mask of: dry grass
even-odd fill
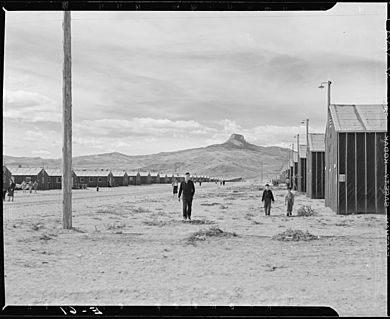
[[[253,220],[252,220],[252,223],[256,225],[261,225],[264,223],[260,222],[257,221]]]
[[[161,227],[166,225],[167,223],[163,221],[159,220],[154,220],[150,221],[145,221],[142,223],[148,226],[157,226]]]
[[[112,224],[107,226],[107,230],[113,230],[125,228],[127,226],[124,224]]]
[[[307,241],[316,240],[320,237],[310,234],[308,231],[304,232],[300,230],[293,230],[290,228],[283,232],[272,237],[272,239],[282,241],[302,241],[300,240]]]
[[[207,230],[201,230],[197,232],[194,233],[187,238],[187,243],[195,245],[196,241],[204,241],[208,238],[215,237],[225,237],[223,238],[237,237],[237,234],[233,232],[225,232],[220,229],[217,227],[212,227]]]
[[[38,238],[41,240],[47,241],[53,239],[53,237],[57,237],[57,235],[55,234],[43,234]]]
[[[212,203],[202,203],[199,205],[204,206],[213,206],[222,205],[219,203],[214,202]]]
[[[204,219],[200,219],[196,220],[197,219],[189,221],[188,222],[188,223],[196,225],[203,224],[213,224],[216,222]]]
[[[131,211],[134,213],[150,213],[151,211],[149,209],[145,209],[141,207],[137,207],[139,208],[133,208]]]
[[[43,225],[39,223],[36,223],[32,225],[31,228],[33,230],[37,231],[45,227]],[[16,228],[15,225],[14,227]]]
[[[297,211],[297,216],[311,216],[316,215],[316,212],[310,207],[312,206],[302,205]]]

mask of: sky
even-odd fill
[[[306,128],[301,120],[310,119],[310,132],[324,133],[326,115],[327,91],[318,87],[321,82],[331,80],[331,103],[360,104],[386,103],[386,3],[340,3],[328,11],[288,12],[184,12],[110,11],[72,12],[72,82],[73,156],[115,152],[131,155],[150,154],[205,146],[226,141],[232,133],[243,134],[248,142],[259,145],[288,147],[295,142],[295,135],[300,134],[304,144]],[[62,150],[62,112],[63,12],[21,12],[6,12],[5,57],[3,116],[3,154],[14,156],[30,156],[48,158],[60,158]]]

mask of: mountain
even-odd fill
[[[281,171],[282,166],[287,162],[289,149],[277,147],[264,147],[255,145],[247,142],[242,134],[232,134],[228,140],[221,144],[210,145],[206,147],[183,150],[172,152],[165,152],[149,155],[143,155],[131,156],[117,152],[75,157],[73,159],[73,165],[74,169],[95,169],[106,168],[111,169],[144,170],[156,171],[169,173],[176,172],[184,172],[188,171],[194,174],[202,175],[231,177],[240,176],[246,178],[253,178],[260,177],[262,168],[264,179],[268,176],[273,176]],[[24,157],[13,157],[4,155],[3,157],[8,167],[16,166],[20,165],[34,167],[34,166],[56,168],[61,168],[61,159],[44,159],[37,157],[32,158]]]

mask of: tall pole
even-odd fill
[[[290,151],[289,149],[288,156],[288,166],[287,164],[288,170],[288,178],[290,179],[290,183],[291,181],[290,174],[291,176],[290,171]]]
[[[309,187],[308,183],[309,169],[308,161],[309,163],[309,119],[306,119],[306,181],[305,179],[306,187],[306,197],[308,193],[308,187]]]
[[[331,83],[333,82],[329,81],[327,82],[328,86],[328,93],[327,91],[328,95],[328,107],[329,109],[331,102],[331,98],[330,100],[331,96]]]
[[[291,182],[290,180],[292,187],[293,190],[294,188],[295,181],[295,177],[296,171],[295,173],[294,157],[294,143],[292,143],[292,151],[291,149],[292,157],[292,167]]]
[[[297,172],[296,187],[298,191],[298,185],[300,185],[300,177],[301,173],[300,166],[300,159],[299,155],[300,157],[299,142],[299,134],[297,134],[297,169],[298,167]]]
[[[306,147],[307,145],[306,150],[306,156],[308,155],[307,153],[309,142],[309,119],[306,119]]]
[[[63,229],[72,229],[72,148],[72,106],[71,73],[71,15],[70,11],[64,11],[63,30],[64,34],[63,43],[64,54],[63,73],[63,116],[62,120],[63,136],[62,161],[62,198],[63,220]]]

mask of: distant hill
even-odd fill
[[[131,156],[116,152],[76,157],[73,158],[73,169],[101,169],[99,168],[134,170],[147,170],[171,173],[176,172],[184,173],[188,170],[191,174],[232,177],[240,176],[246,178],[258,178],[261,174],[261,163],[263,163],[263,176],[273,176],[281,171],[282,166],[287,162],[289,149],[277,147],[263,147],[248,143],[242,135],[233,133],[225,143],[211,145],[206,147],[190,149],[172,152],[166,152],[149,155],[145,155]],[[20,165],[32,167],[43,166],[53,168],[61,168],[61,159],[44,159],[37,157],[14,157],[3,155],[6,165],[11,167]]]

